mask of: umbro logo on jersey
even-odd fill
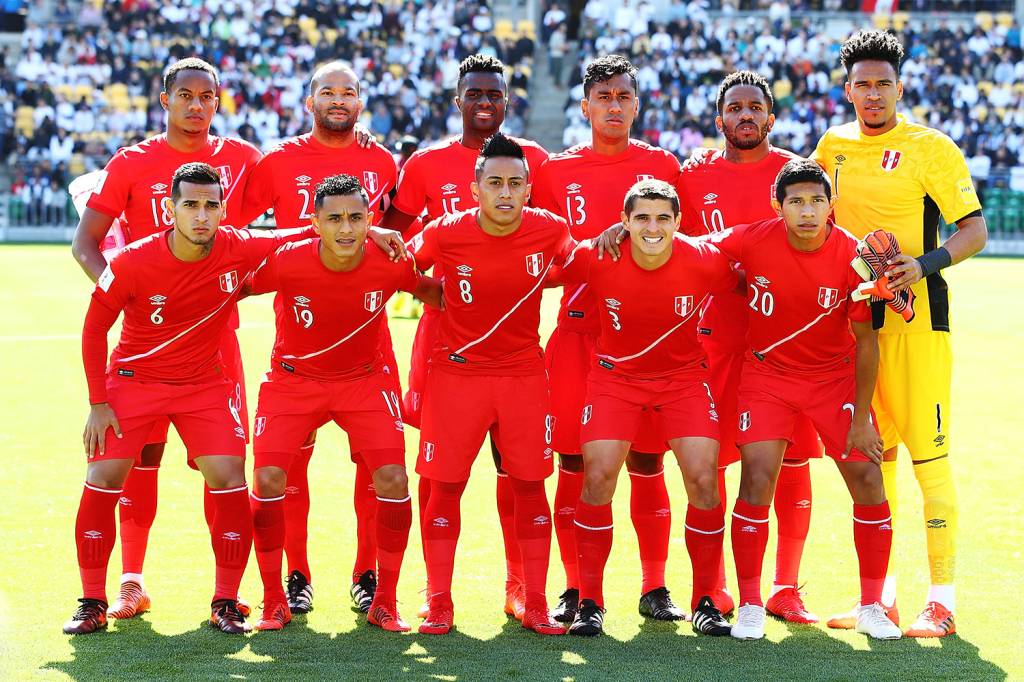
[[[846,159],[847,158],[843,155],[836,155],[835,158],[835,162],[836,160],[837,164],[842,164]]]
[[[377,173],[373,171],[363,171],[363,184],[364,188],[371,196],[376,194],[379,188],[379,177]]]
[[[377,311],[383,303],[382,290],[375,290],[377,291],[367,292],[364,296],[364,307],[367,311],[372,313]]]
[[[833,307],[838,300],[838,289],[827,287],[819,287],[818,302],[822,308],[829,309]]]
[[[442,193],[445,194],[452,194],[456,193],[457,185],[453,183],[447,183],[441,187]]]
[[[254,424],[254,433],[255,437],[261,436],[265,429],[266,423],[266,416],[260,416],[255,419]]]
[[[770,281],[766,278],[762,276],[756,276],[755,279],[756,283],[761,286],[766,287],[770,286]]]
[[[608,308],[612,309],[616,309],[620,308],[622,304],[617,300],[613,298],[606,298],[605,302]]]
[[[892,150],[884,150],[881,161],[881,166],[884,171],[889,172],[896,169],[900,162],[902,154],[898,151]]]
[[[309,184],[312,179],[310,176],[304,174],[295,178],[297,184],[301,186]]]
[[[691,294],[684,296],[679,296],[675,297],[675,311],[678,316],[683,317],[687,317],[692,312],[694,305],[694,298]]]
[[[703,196],[705,205],[714,204],[719,196],[714,193],[709,193]]]
[[[304,307],[308,307],[311,299],[302,295],[294,297],[295,303],[297,306]]]
[[[164,183],[157,183],[153,185],[152,184],[151,188],[154,194],[166,194],[168,187],[168,185]]]
[[[166,296],[159,294],[152,296],[149,299],[152,304],[157,306],[162,305],[166,302],[167,298]]]
[[[751,423],[751,417],[749,411],[744,411],[739,416],[739,430],[745,432],[750,429]]]
[[[470,277],[473,270],[473,268],[467,265],[463,264],[458,266],[456,268],[460,276],[466,277]]]
[[[222,291],[226,293],[232,293],[236,288],[238,284],[238,278],[236,270],[232,270],[219,276],[219,285]]]
[[[88,530],[83,533],[83,536],[87,539],[97,540],[98,539],[102,539],[103,535],[102,531],[94,530]]]
[[[427,462],[431,462],[433,459],[435,451],[435,445],[430,442],[423,442],[423,448],[424,460]]]
[[[566,186],[566,189],[569,194],[574,194],[579,192],[583,188],[579,183],[573,183]]]
[[[544,255],[541,251],[527,256],[526,257],[526,270],[530,276],[537,277],[544,267]]]
[[[240,541],[241,535],[237,532],[231,531],[227,531],[222,534],[222,539],[229,541]]]

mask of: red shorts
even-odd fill
[[[704,347],[707,354],[710,367],[710,378],[709,383],[720,420],[720,439],[719,468],[740,461],[740,453],[737,444],[737,425],[738,421],[737,400],[741,371],[744,363],[745,352],[719,351],[713,344],[705,343]],[[794,430],[784,458],[791,460],[799,460],[822,457],[822,447],[817,434],[809,418],[802,413],[796,416]]]
[[[552,450],[562,454],[581,454],[581,424],[580,417],[587,397],[587,378],[591,371],[596,337],[572,331],[568,332],[556,327],[549,340],[544,353],[551,395],[551,413],[554,419]],[[654,436],[658,431],[649,414],[645,413],[641,416],[642,424],[633,447],[637,452],[661,454],[667,450],[666,444]]]
[[[245,431],[231,403],[233,396],[230,382],[224,379],[217,379],[208,383],[180,385],[137,381],[116,376],[108,376],[106,381],[108,401],[118,419],[123,438],[117,438],[110,429],[106,435],[104,456],[92,456],[91,461],[103,459],[131,459],[137,461],[155,423],[162,421],[172,423],[186,447],[189,464],[194,468],[193,460],[197,457],[207,455],[245,456]]]
[[[647,428],[650,423],[656,431],[647,438],[663,442],[683,437],[705,437],[717,440],[719,436],[718,416],[708,383],[695,379],[636,379],[617,375],[595,368],[588,377],[586,403],[582,411],[581,441],[585,443],[596,440],[614,440],[634,442],[641,428]]]
[[[416,328],[411,354],[408,389],[403,398],[403,413],[407,424],[421,429],[422,412],[430,359],[439,331],[441,314],[439,310],[426,306]]]
[[[737,442],[739,446],[760,441],[784,439],[792,443],[797,416],[803,414],[809,419],[824,444],[825,453],[838,460],[844,451],[853,413],[856,390],[856,380],[853,373],[824,379],[809,379],[783,374],[756,366],[753,360],[748,360],[743,367],[738,397]],[[847,461],[868,461],[867,457],[857,450],[852,450]]]
[[[488,432],[501,454],[502,467],[511,477],[525,480],[543,480],[554,471],[551,445],[552,419],[548,414],[549,401],[546,375],[506,376],[460,374],[433,367],[428,376],[422,417],[421,438],[416,470],[422,476],[444,482],[460,482],[468,480],[473,463]]]
[[[286,470],[311,432],[330,421],[337,423],[348,435],[352,452],[361,454],[371,471],[387,464],[404,465],[404,429],[399,406],[399,385],[392,375],[381,372],[348,381],[323,382],[280,371],[272,371],[261,385],[254,427],[254,451],[255,467],[276,466]]]
[[[236,330],[228,328],[221,339],[220,350],[223,374],[231,384],[231,407],[236,412],[245,432],[246,443],[250,439],[244,371]],[[156,421],[146,439],[145,444],[161,444],[166,443],[170,423],[168,419],[161,419]]]

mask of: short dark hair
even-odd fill
[[[327,177],[317,185],[314,198],[314,211],[320,211],[326,198],[330,196],[346,196],[357,194],[361,197],[365,205],[369,209],[369,196],[356,177],[346,174],[341,174]]]
[[[321,71],[328,67],[338,67],[342,70],[351,72],[355,79],[356,85],[356,91],[358,95],[361,90],[361,83],[358,75],[349,63],[341,60],[334,60],[319,65],[313,72],[310,78],[309,89],[309,95],[315,94],[317,83],[317,74]]]
[[[857,61],[874,60],[887,62],[892,65],[897,75],[900,75],[900,67],[904,57],[904,49],[900,41],[893,33],[877,30],[859,31],[850,37],[842,44],[840,51],[840,62],[848,74]]]
[[[524,152],[520,144],[499,131],[485,141],[481,149],[475,165],[475,176],[478,181],[482,175],[484,165],[487,159],[499,157],[508,157],[518,159],[522,161],[528,176],[529,168]]]
[[[732,87],[742,85],[748,85],[758,88],[763,94],[768,105],[768,110],[770,114],[774,106],[774,101],[768,81],[758,73],[747,70],[734,72],[728,75],[720,84],[717,95],[717,110],[720,115],[723,111],[725,97],[727,93]]]
[[[202,162],[190,162],[182,165],[175,172],[172,180],[171,193],[172,201],[177,202],[181,195],[180,190],[180,183],[185,182],[202,185],[209,185],[216,184],[220,189],[221,197],[223,197],[223,187],[220,174],[212,165]]]
[[[473,73],[493,73],[501,75],[504,81],[504,65],[500,60],[493,56],[480,54],[474,54],[465,58],[459,65],[459,75],[457,83],[457,89],[461,88],[463,81],[468,74]]]
[[[194,70],[208,73],[214,80],[215,86],[219,88],[219,76],[215,68],[209,63],[197,57],[189,57],[177,61],[168,68],[164,75],[163,82],[163,88],[164,92],[170,93],[173,87],[175,81],[180,72],[188,70]]]
[[[629,76],[634,91],[638,91],[637,74],[637,68],[622,55],[604,55],[593,60],[586,66],[583,80],[584,96],[589,97],[591,89],[596,83],[606,82],[615,76],[624,74]]]
[[[787,187],[794,184],[808,182],[819,183],[823,185],[825,194],[829,200],[832,196],[832,187],[828,176],[819,164],[807,159],[792,159],[784,165],[778,174],[775,181],[775,199],[781,203],[784,199]]]
[[[631,215],[638,200],[644,199],[649,200],[665,200],[671,204],[673,215],[678,215],[680,210],[680,201],[676,190],[667,182],[655,179],[645,179],[634,184],[628,191],[625,197],[623,209],[627,216]]]

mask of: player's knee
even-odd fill
[[[618,476],[618,468],[598,463],[586,467],[583,495],[590,504],[605,504],[611,501],[614,493]]]
[[[718,488],[717,468],[698,472],[689,476],[689,480],[686,485],[689,502],[695,507],[703,509],[710,509],[716,507],[720,502]]]
[[[582,455],[576,454],[559,454],[559,463],[561,468],[570,472],[582,472],[584,469],[584,463]]]
[[[391,499],[402,499],[408,496],[408,482],[407,473],[404,467],[399,465],[385,465],[375,470],[373,474],[374,487],[378,496]]]
[[[133,462],[129,459],[110,459],[87,464],[86,482],[91,485],[108,489],[117,489],[122,487],[132,467]]]
[[[629,472],[641,475],[651,476],[663,472],[663,465],[664,453],[645,453],[630,451],[627,456],[626,461],[626,467]]]
[[[264,499],[282,496],[286,487],[287,477],[285,470],[281,468],[273,466],[265,466],[254,469],[254,493],[259,497]]]
[[[775,473],[768,466],[750,465],[744,463],[741,474],[739,493],[740,498],[752,504],[761,505],[767,505],[771,502],[775,480]]]
[[[149,443],[144,446],[140,455],[140,466],[152,467],[160,466],[166,443]]]
[[[845,465],[846,469],[844,475],[855,504],[873,505],[885,502],[885,493],[882,476],[879,467],[869,462],[853,462]]]

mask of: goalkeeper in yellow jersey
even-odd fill
[[[941,271],[974,255],[984,248],[988,231],[964,155],[951,139],[938,130],[910,122],[896,112],[903,90],[899,68],[905,52],[895,34],[869,30],[850,37],[841,48],[840,57],[847,74],[845,95],[855,108],[857,121],[828,129],[812,156],[830,175],[836,197],[835,220],[861,238],[878,229],[890,232],[902,251],[886,260],[888,287],[899,295],[888,302],[876,299],[872,306],[875,326],[880,329],[880,365],[873,406],[886,450],[882,467],[887,499],[896,514],[895,472],[897,445],[902,442],[908,451],[923,497],[931,585],[925,609],[906,632],[908,636],[939,637],[954,633],[957,503],[950,462],[951,435],[950,392],[952,358],[949,292]],[[882,597],[892,620],[899,623],[895,605],[895,579],[890,574]],[[957,230],[940,246],[938,223],[940,215]],[[829,620],[830,627],[854,627],[855,617],[847,613]]]

